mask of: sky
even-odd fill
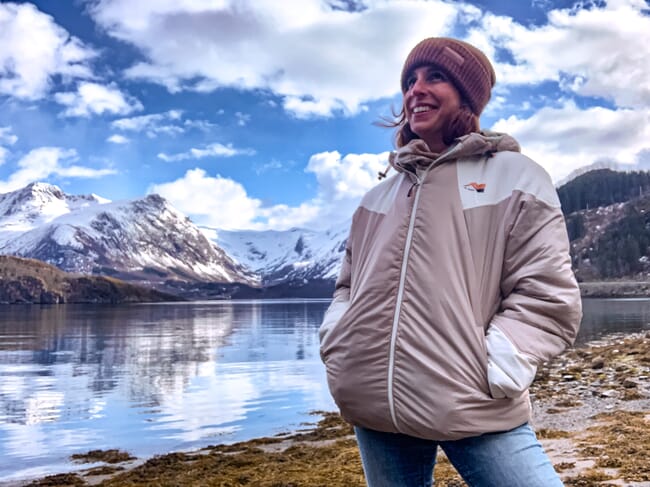
[[[480,123],[483,128],[509,133],[521,143],[522,152],[542,165],[557,183],[584,166],[616,165],[626,169],[650,169],[650,4],[647,0],[576,1],[570,0],[476,0],[469,2],[426,0],[75,0],[0,1],[0,194],[40,181],[58,185],[68,194],[95,194],[114,201],[159,193],[200,226],[225,229],[281,230],[296,227],[323,229],[349,218],[364,193],[377,183],[376,173],[385,168],[389,151],[394,150],[392,131],[375,124],[401,107],[400,73],[404,59],[415,44],[426,37],[448,36],[466,40],[483,50],[494,64],[498,80]]]

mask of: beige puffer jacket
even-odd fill
[[[396,432],[436,440],[450,440],[514,428],[529,420],[530,406],[527,390],[539,365],[563,351],[575,338],[581,318],[580,293],[571,268],[566,228],[555,188],[544,169],[518,152],[518,144],[508,135],[473,132],[440,156],[429,153],[425,142],[416,139],[390,156],[397,173],[367,192],[353,218],[345,255],[333,300],[320,327],[321,355],[326,365],[329,388],[344,417],[353,424],[381,431]]]

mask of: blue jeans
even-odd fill
[[[525,424],[509,431],[486,434],[454,441],[431,441],[400,434],[380,432],[359,427],[354,427],[361,455],[366,480],[369,487],[431,487],[438,445],[442,448],[451,463],[469,487],[563,487],[562,483],[530,426]]]

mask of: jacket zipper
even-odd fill
[[[448,152],[444,154],[429,165],[420,178],[415,173],[416,181],[416,190],[405,243],[404,254],[400,272],[400,277],[394,316],[392,325],[389,358],[388,378],[387,391],[390,414],[394,427],[398,431],[394,400],[393,385],[395,353],[397,333],[398,328],[405,283],[405,279],[414,228],[415,219],[418,207],[422,183],[431,169],[439,163],[447,159],[459,150],[460,145],[457,145]],[[413,188],[409,189],[409,197]]]
[[[417,178],[415,196],[409,223],[404,251],[404,255],[400,273],[400,277],[394,316],[392,325],[390,346],[388,376],[388,400],[391,417],[395,429],[399,431],[397,424],[394,401],[393,388],[394,362],[397,332],[405,283],[405,278],[412,239],[413,229],[419,201],[422,179]]]

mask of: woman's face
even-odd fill
[[[412,131],[427,143],[432,152],[440,152],[447,148],[443,141],[444,129],[461,107],[461,97],[458,91],[442,72],[433,66],[422,66],[413,70],[406,81],[407,90],[404,95],[404,108],[407,120]]]

